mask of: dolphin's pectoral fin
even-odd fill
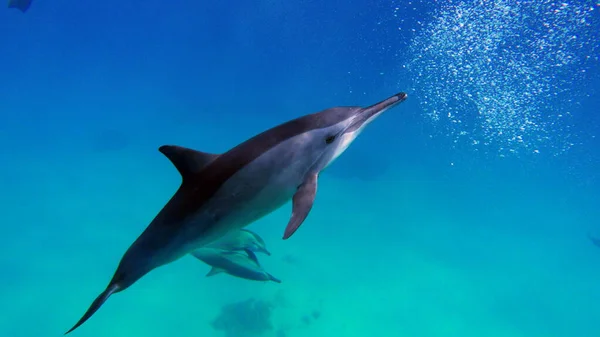
[[[252,261],[256,263],[257,266],[260,266],[260,264],[256,255],[254,252],[248,249],[244,249],[244,250],[248,256]]]
[[[307,217],[313,205],[317,189],[318,174],[312,174],[307,177],[306,181],[301,184],[293,197],[292,214],[284,233],[283,240],[288,239],[297,230]]]
[[[224,272],[224,270],[220,268],[214,267],[212,267],[210,271],[206,274],[206,277],[208,277]]]
[[[159,151],[165,155],[173,164],[180,173],[183,179],[189,176],[199,172],[220,155],[207,153],[175,145],[164,145],[159,148]]]

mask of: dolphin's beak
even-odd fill
[[[369,107],[363,109],[362,114],[366,114],[372,116],[379,114],[392,107],[402,102],[407,99],[407,93],[401,92]]]
[[[407,99],[407,93],[401,92],[382,101],[368,107],[364,108],[360,110],[352,124],[345,132],[352,132],[357,130],[369,123],[384,112],[389,109],[399,104]]]
[[[265,254],[269,256],[271,256],[271,253],[265,248],[262,249]]]

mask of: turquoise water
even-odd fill
[[[592,1],[364,1],[277,1],[191,3],[184,1],[79,2],[34,0],[29,11],[0,10],[0,141],[0,200],[2,239],[0,259],[0,332],[4,336],[59,336],[70,328],[107,284],[123,254],[179,187],[180,175],[157,148],[166,143],[220,154],[259,132],[293,118],[334,106],[371,104],[403,90],[409,100],[374,121],[336,162],[321,175],[316,202],[306,222],[288,241],[281,239],[292,209],[290,203],[248,227],[263,237],[273,256],[258,255],[262,265],[283,283],[249,281],[222,274],[206,278],[209,267],[189,256],[151,272],[126,291],[112,296],[91,319],[70,335],[75,336],[337,336],[590,337],[600,335],[597,318],[600,313],[600,249],[587,240],[588,233],[600,237],[599,217],[600,121],[598,114],[600,5]],[[243,311],[226,325],[233,333],[216,328],[224,306],[252,299],[268,302],[270,316],[258,310]],[[251,330],[260,322],[267,324],[263,332]]]

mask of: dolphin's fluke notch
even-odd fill
[[[199,151],[179,146],[171,145],[164,145],[159,147],[159,151],[165,155],[170,160],[181,175],[183,179],[199,172],[211,162],[219,156],[219,155]]]
[[[18,9],[24,13],[28,10],[31,5],[32,0],[9,0],[8,3],[8,8],[13,8]]]
[[[74,330],[87,321],[106,301],[111,295],[120,290],[118,284],[113,284],[115,285],[110,286],[97,297],[93,302],[85,313],[77,323],[69,330],[64,334],[66,335]]]
[[[312,208],[316,194],[317,188],[318,174],[313,174],[308,176],[307,180],[302,184],[299,187],[292,200],[292,215],[285,230],[283,238],[285,240],[292,236],[305,220]]]

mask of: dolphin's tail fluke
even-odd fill
[[[93,302],[85,313],[77,323],[69,330],[65,334],[65,335],[71,332],[77,328],[89,319],[106,301],[112,294],[121,290],[117,284],[113,284],[108,286]]]
[[[281,283],[281,280],[280,280],[276,278],[272,275],[268,273],[267,274],[269,278],[269,280],[270,280],[277,283]]]

